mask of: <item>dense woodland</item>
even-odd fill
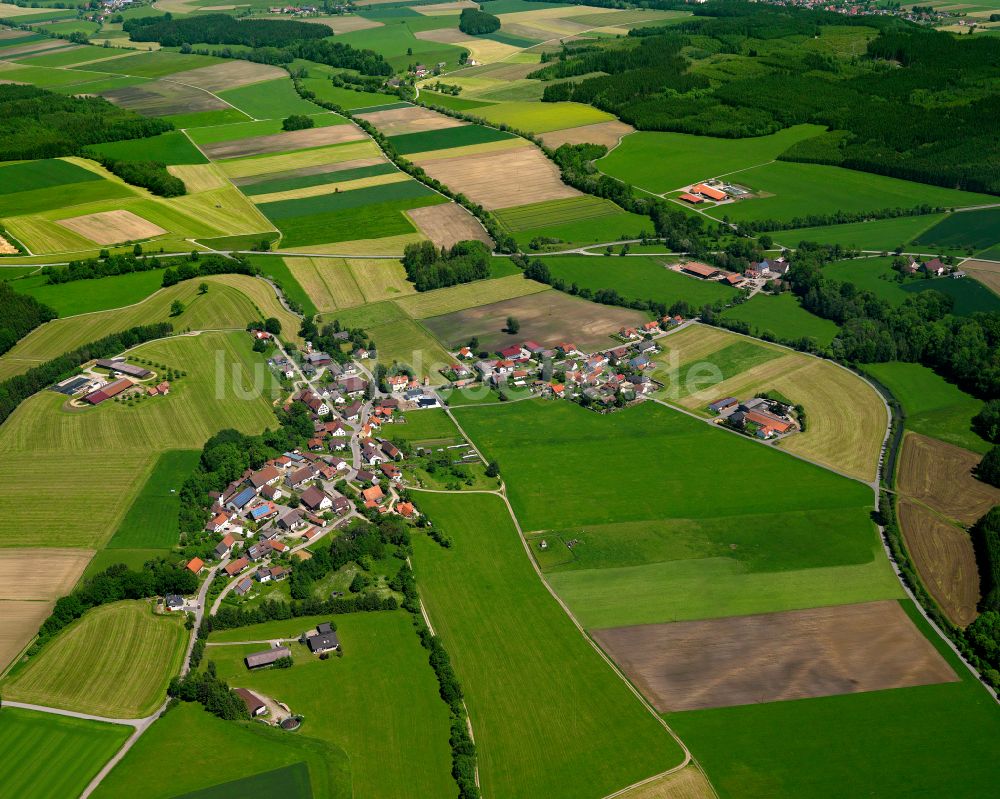
[[[118,177],[130,184],[148,189],[153,194],[165,197],[184,196],[187,192],[183,180],[169,173],[165,163],[148,160],[121,160],[99,154],[87,153],[92,158]]]
[[[501,25],[500,19],[493,15],[478,9],[470,8],[466,8],[461,11],[459,22],[459,29],[463,32],[470,35],[480,35],[492,33],[500,29]]]
[[[693,8],[694,18],[670,26],[632,30],[627,38],[599,44],[570,45],[533,75],[551,81],[597,71],[610,73],[573,84],[555,82],[545,86],[544,101],[577,100],[614,113],[639,128],[728,137],[760,136],[799,123],[825,124],[830,131],[792,146],[781,159],[842,166],[950,187],[1000,194],[1000,151],[995,134],[1000,126],[1000,37],[962,37],[918,27],[895,17],[848,17],[830,12],[731,1],[707,3]],[[872,36],[863,57],[838,57],[817,44],[833,28],[868,28]],[[724,59],[725,70],[714,67]]]
[[[47,91],[33,86],[8,84],[0,86],[0,161],[37,159],[82,154],[84,146],[104,142],[150,137],[172,129],[171,123],[158,119],[145,117],[114,105],[101,97],[74,97]]]
[[[490,276],[490,249],[480,241],[462,241],[457,243],[450,249],[445,248],[437,249],[431,241],[405,245],[403,263],[408,280],[412,281],[417,291],[425,291],[486,278]]]
[[[126,20],[121,27],[129,33],[131,41],[146,42],[157,42],[166,47],[178,47],[184,44],[198,43],[240,45],[251,47],[284,47],[302,40],[321,39],[332,34],[326,25],[293,20],[238,19],[224,14],[208,14],[178,19],[168,13],[160,17],[147,17]]]
[[[0,355],[13,348],[18,340],[40,325],[57,317],[57,312],[32,297],[15,292],[7,281],[0,281]]]

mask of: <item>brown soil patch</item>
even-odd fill
[[[461,71],[462,77],[482,77],[497,80],[512,81],[526,78],[531,73],[540,69],[539,63],[513,63],[503,62],[469,68]]]
[[[898,506],[899,521],[907,549],[923,583],[941,609],[954,624],[965,627],[977,617],[977,606],[980,596],[980,583],[973,545],[969,534],[946,521],[929,509],[910,500],[902,499]]]
[[[487,209],[492,210],[545,201],[579,196],[580,192],[564,184],[561,180],[557,167],[536,148],[529,145],[520,149],[451,158],[424,160],[418,158],[414,159],[430,175],[445,184],[454,192],[461,192]]]
[[[958,681],[951,667],[911,621],[897,601],[878,602],[689,622],[644,625],[596,630],[593,635],[660,712],[743,705]]]
[[[0,235],[0,254],[9,255],[17,254],[18,252],[17,248],[4,237]]]
[[[623,122],[614,120],[605,122],[553,131],[542,135],[542,139],[547,146],[557,148],[563,144],[579,144],[588,143],[606,146],[609,150],[617,146],[622,137],[634,131],[633,127]]]
[[[697,766],[692,764],[682,769],[658,778],[618,795],[618,799],[717,799],[717,796],[707,778]]]
[[[343,124],[282,133],[204,145],[200,148],[211,159],[216,160],[297,150],[366,139],[366,134],[354,124]]]
[[[69,593],[76,583],[94,554],[93,550],[49,548],[31,549],[0,549],[0,600],[43,600],[54,599]]]
[[[23,601],[1,600],[0,605],[0,655],[0,671],[6,668],[11,661],[25,648],[35,635],[43,622],[50,614],[54,606],[54,601]]]
[[[277,67],[235,59],[224,63],[176,73],[170,76],[171,81],[192,85],[212,92],[236,88],[268,80],[287,77],[286,71]]]
[[[24,44],[4,48],[2,52],[3,58],[8,59],[20,55],[29,54],[42,54],[55,49],[80,49],[77,47],[69,47],[67,41],[59,39],[51,39],[44,41],[38,40]],[[30,66],[30,62],[26,62],[25,66]]]
[[[321,164],[297,169],[253,175],[235,179],[231,182],[238,186],[247,186],[259,183],[290,178],[323,174],[384,163],[386,159],[379,157],[372,157],[334,163]]]
[[[151,116],[156,116],[224,109],[231,107],[212,94],[194,87],[166,81],[158,80],[140,85],[100,92],[101,96],[117,105]]]
[[[548,347],[567,340],[587,352],[611,345],[611,336],[624,326],[633,328],[646,320],[645,314],[632,310],[596,304],[555,291],[544,291],[534,294],[468,309],[423,320],[422,324],[450,349],[460,347],[473,336],[479,337],[481,349],[492,351],[500,347],[530,339]],[[503,332],[508,316],[516,317],[520,323],[519,333],[514,335]]]
[[[905,436],[899,461],[897,489],[901,495],[920,501],[947,517],[969,526],[1000,501],[1000,490],[978,480],[972,476],[972,471],[982,458],[979,454],[909,431]]]
[[[412,106],[408,107],[357,115],[375,126],[386,136],[393,136],[463,126],[469,123],[464,122],[422,107]]]
[[[58,224],[100,245],[106,245],[145,239],[166,233],[164,229],[126,210],[115,210],[76,217],[57,221]]]
[[[972,260],[967,260],[961,264],[960,268],[998,294],[1000,294],[1000,263],[988,261]]]
[[[410,209],[406,214],[429,239],[438,247],[450,247],[459,241],[468,240],[482,241],[492,248],[493,242],[480,223],[465,208],[453,203]]]

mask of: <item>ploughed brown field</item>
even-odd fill
[[[298,150],[365,139],[367,135],[353,124],[344,124],[241,139],[204,145],[200,147],[208,158],[216,160]]]
[[[450,247],[459,241],[468,240],[482,241],[492,248],[493,242],[478,220],[462,207],[454,203],[448,203],[407,210],[406,214],[429,239],[438,247]]]
[[[899,603],[892,600],[849,605],[688,622],[631,626],[592,631],[595,638],[660,712],[743,705],[957,681],[954,671],[911,621]]]
[[[994,291],[995,293],[1000,294],[1000,264],[992,261],[978,260],[968,260],[961,263],[961,269],[965,271],[973,277]]]
[[[117,105],[150,116],[161,116],[223,109],[231,107],[212,94],[195,87],[164,80],[156,80],[139,85],[99,92],[104,98]]]
[[[172,74],[171,81],[190,85],[214,92],[232,89],[268,80],[287,77],[286,71],[282,68],[236,59],[228,62]]]
[[[412,106],[409,107],[357,114],[375,126],[386,136],[394,136],[463,126],[467,123],[422,107]]]
[[[609,121],[544,133],[541,137],[545,144],[554,149],[564,144],[579,144],[588,143],[606,146],[609,150],[618,145],[622,137],[634,131],[634,128],[626,123],[616,120]]]
[[[911,500],[901,499],[898,505],[898,516],[906,547],[923,583],[941,609],[954,624],[965,627],[977,618],[977,606],[980,596],[980,583],[973,545],[968,533],[943,519],[931,510]]]
[[[59,220],[58,224],[100,245],[106,245],[145,239],[167,233],[164,229],[127,210],[115,210]]]
[[[1000,501],[1000,490],[976,479],[971,472],[981,459],[980,455],[950,444],[908,431],[904,439],[898,469],[897,489],[899,494],[920,501],[942,514],[966,525],[972,524]]]
[[[622,326],[633,327],[646,322],[646,316],[638,311],[591,303],[556,291],[543,291],[538,293],[472,308],[423,320],[424,326],[449,349],[461,347],[473,336],[479,337],[481,348],[490,351],[516,343],[532,340],[546,347],[552,347],[561,342],[573,343],[580,351],[590,352],[613,345],[612,337]],[[504,332],[509,315],[520,322],[519,332],[515,335]]]

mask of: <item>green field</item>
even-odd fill
[[[58,159],[44,159],[32,161],[22,161],[0,166],[0,196],[57,186],[102,180],[100,176],[73,163]]]
[[[302,79],[303,88],[313,91],[318,100],[335,104],[348,111],[394,102],[398,100],[396,96],[373,92],[355,91],[350,89],[334,86],[328,77],[324,76],[315,77],[311,74],[315,71],[315,65],[309,64],[310,77]]]
[[[176,799],[229,799],[229,797],[247,795],[251,796],[272,794],[279,791],[284,799],[312,799],[313,795],[310,782],[308,766],[303,762],[247,777],[184,794]]]
[[[274,118],[248,122],[239,122],[192,129],[188,134],[193,142],[202,145],[241,140],[246,138],[273,135],[284,132],[282,118]],[[325,111],[319,112],[315,108],[310,115],[314,128],[329,127],[348,123],[347,118]]]
[[[905,425],[907,429],[977,452],[985,453],[990,445],[971,430],[971,420],[982,408],[983,402],[967,394],[926,367],[915,363],[889,362],[864,365],[864,370],[889,389],[903,407],[906,417]]]
[[[322,185],[328,185],[396,172],[397,168],[390,162],[317,174],[297,175],[251,182],[241,186],[241,190],[248,196],[260,195]]]
[[[172,122],[178,129],[195,129],[206,126],[223,125],[248,121],[249,117],[241,111],[234,108],[223,109],[195,112],[184,114],[171,114],[160,118]]]
[[[132,732],[130,727],[102,723],[8,707],[0,710],[0,745],[5,751],[22,755],[6,757],[0,767],[0,780],[5,794],[20,799],[47,799],[80,795],[89,782],[122,745]]]
[[[457,66],[462,52],[468,51],[458,46],[417,39],[413,33],[424,29],[441,27],[440,18],[423,17],[405,8],[366,9],[362,15],[371,18],[376,18],[386,23],[381,27],[346,33],[336,36],[337,40],[358,48],[373,50],[383,55],[396,70],[405,70],[409,64],[419,62],[431,65],[444,62],[449,69]],[[402,19],[382,19],[382,14]]]
[[[164,270],[157,269],[144,272],[137,272],[81,282],[77,281],[59,284],[48,284],[46,277],[40,275],[18,280],[13,286],[18,293],[30,295],[53,308],[63,317],[128,306],[143,300],[161,287]]]
[[[209,162],[192,143],[185,134],[179,131],[173,131],[149,138],[104,143],[91,145],[88,149],[108,157],[124,160],[151,160],[161,162],[167,165],[202,164]]]
[[[441,197],[437,193],[414,179],[401,182],[380,185],[349,191],[319,195],[305,198],[284,200],[259,204],[258,208],[270,219],[276,222],[292,218],[314,215],[400,201],[408,201],[429,196]],[[365,238],[361,234],[355,238]]]
[[[263,276],[278,282],[286,297],[298,303],[306,316],[313,316],[318,312],[312,300],[292,274],[282,258],[274,256],[248,256],[250,261],[261,268]]]
[[[95,179],[87,177],[76,183],[63,183],[35,189],[0,194],[0,217],[11,217],[56,210],[66,212],[63,216],[71,216],[74,212],[65,210],[73,206],[93,202],[128,198],[132,199],[137,196],[132,189],[122,183],[103,179],[98,175],[90,173]],[[4,176],[0,172],[0,180]]]
[[[79,47],[68,47],[53,51],[45,52],[39,55],[28,57],[20,57],[16,60],[31,66],[65,67],[106,58],[114,57],[115,53],[104,48],[93,46],[81,46]],[[45,26],[46,31],[51,30],[51,26]],[[84,25],[89,24],[83,21]]]
[[[198,703],[180,703],[159,718],[112,771],[93,794],[96,799],[118,799],[129,796],[141,796],[150,799],[171,799],[303,763],[307,764],[312,792],[309,796],[348,799],[352,796],[349,759],[341,749],[314,738],[306,725],[300,733],[291,735],[260,724],[224,721],[208,713]],[[164,768],[167,763],[183,763],[185,767],[172,770],[168,779],[164,779]],[[239,795],[249,797],[262,795],[248,791]],[[219,756],[227,751],[241,756]]]
[[[219,97],[255,119],[276,119],[285,117],[291,114],[303,114],[310,115],[320,113],[324,110],[316,105],[299,97],[291,81],[285,77],[274,80],[260,82],[218,93]]]
[[[477,144],[513,138],[513,134],[500,131],[496,129],[480,125],[460,126],[388,137],[398,153],[405,155]]]
[[[839,332],[839,327],[833,322],[814,315],[801,307],[797,298],[790,291],[776,295],[758,294],[749,301],[735,306],[724,313],[725,318],[747,322],[750,326],[752,335],[766,338],[768,334],[779,339],[789,341],[797,341],[803,338],[811,338],[821,345],[828,346]]]
[[[542,202],[502,209],[496,212],[497,217],[510,232],[519,233],[542,227],[553,226],[572,222],[589,221],[621,213],[622,209],[608,200],[588,195]]]
[[[663,259],[652,257],[598,257],[573,255],[543,258],[552,276],[591,290],[614,289],[628,299],[651,299],[669,305],[684,300],[697,309],[720,300],[728,302],[737,294],[736,289],[714,281],[705,281],[683,275],[665,267]]]
[[[180,504],[179,492],[183,483],[194,471],[199,462],[200,452],[196,450],[167,450],[160,455],[153,469],[107,546],[112,549],[169,549],[177,545],[179,532],[178,519]]]
[[[917,244],[924,246],[943,247],[968,247],[974,250],[981,250],[1000,243],[1000,208],[990,208],[953,214],[921,234],[917,239]]]
[[[942,278],[932,280],[910,281],[902,285],[902,291],[910,293],[931,290],[937,291],[951,297],[954,301],[952,313],[958,316],[970,316],[975,313],[1000,311],[1000,297],[982,284],[970,277],[960,279]]]
[[[139,53],[105,61],[100,64],[100,71],[151,78],[159,78],[179,72],[225,63],[223,59],[193,54],[186,54],[165,50]]]
[[[180,668],[188,635],[179,616],[153,616],[150,603],[143,601],[123,601],[94,608],[63,631],[3,684],[3,696],[8,699],[84,712],[111,718],[140,718],[153,712],[165,698],[167,684]]]
[[[547,132],[613,120],[614,116],[588,105],[569,102],[543,103],[523,101],[496,104],[477,109],[474,114],[493,124],[505,124],[515,129],[539,134]]]
[[[321,661],[300,644],[293,645],[294,666],[288,670],[267,670],[249,674],[241,659],[247,654],[261,649],[260,645],[207,647],[205,661],[215,661],[219,674],[231,684],[260,691],[283,702],[307,718],[301,732],[344,749],[350,760],[354,796],[382,799],[449,796],[455,791],[450,772],[448,709],[439,696],[437,682],[406,612],[382,612],[341,615],[334,617],[345,655]],[[298,634],[314,620],[298,619],[283,623]],[[259,640],[259,628],[247,627],[242,640]]]
[[[900,305],[906,297],[902,286],[906,284],[896,281],[897,273],[890,268],[894,258],[890,256],[853,259],[829,263],[823,267],[824,274],[831,279],[852,283],[859,289],[869,291],[893,305]]]
[[[799,228],[777,232],[772,236],[786,246],[797,247],[801,241],[817,242],[824,244],[839,244],[845,247],[889,252],[900,246],[904,247],[921,233],[947,217],[941,213],[932,215],[910,216],[887,219],[810,228]]]
[[[678,747],[576,629],[541,584],[532,569],[501,499],[485,495],[419,494],[420,507],[454,540],[454,547],[445,550],[423,536],[414,540],[414,565],[421,594],[431,621],[447,648],[465,693],[480,758],[480,775],[484,796],[598,798],[676,765],[682,760]]]
[[[650,192],[661,193],[676,190],[699,181],[770,162],[796,142],[818,135],[824,128],[814,125],[798,125],[768,136],[740,139],[725,139],[676,133],[641,131],[626,136],[620,145],[598,162],[599,170]]]
[[[384,431],[383,435],[389,439],[395,441],[424,442],[450,440],[458,441],[463,440],[453,422],[443,409],[428,409],[403,414],[406,423],[393,425]]]
[[[421,90],[420,100],[425,103],[432,106],[439,106],[448,109],[459,111],[464,111],[489,105],[490,103],[478,100],[443,94],[431,91]]]
[[[497,216],[505,227],[512,232],[525,250],[530,250],[532,240],[538,237],[552,239],[565,245],[593,245],[615,240],[644,238],[652,233],[653,227],[649,217],[626,212],[610,201],[588,196],[549,201],[510,208],[497,212]],[[555,249],[566,249],[558,244]]]
[[[951,207],[967,206],[993,202],[992,196],[955,190],[827,165],[776,161],[767,165],[751,168],[731,176],[731,180],[768,196],[728,204],[708,211],[715,218],[726,216],[735,221],[766,219],[789,220],[811,214],[835,214],[839,212],[862,212],[894,207],[909,208],[924,203],[934,206]]]
[[[944,797],[951,799],[978,799],[993,793],[999,775],[991,743],[1000,735],[1000,715],[995,702],[924,622],[909,602],[903,605],[961,678],[959,682],[820,698],[670,714],[668,718],[701,763],[721,799],[837,799],[866,796],[893,799]]]

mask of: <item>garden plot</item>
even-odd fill
[[[231,108],[228,104],[209,92],[193,87],[165,80],[156,80],[142,84],[100,92],[101,96],[115,104],[148,116],[163,116],[224,109]]]
[[[358,114],[358,116],[376,127],[386,136],[392,136],[465,126],[467,123],[418,106],[407,106],[409,107]]]
[[[493,241],[480,222],[461,206],[455,203],[445,204],[414,209],[406,212],[407,216],[415,223],[418,229],[438,247],[450,247],[459,241],[470,240],[480,240],[492,248]]]
[[[58,224],[100,245],[108,245],[131,241],[141,240],[165,234],[166,230],[127,210],[114,210],[65,219],[56,221]]]
[[[588,143],[606,146],[610,150],[617,146],[623,137],[635,131],[633,127],[626,123],[616,120],[551,131],[540,136],[546,145],[554,149],[564,144],[570,144],[574,145]]]
[[[580,192],[566,185],[561,181],[558,168],[535,147],[527,144],[517,149],[451,158],[429,159],[418,157],[413,159],[432,177],[447,185],[452,191],[462,193],[489,210],[498,209],[550,200],[580,196]]]
[[[176,73],[171,76],[171,81],[190,85],[211,92],[226,90],[264,81],[286,77],[287,73],[282,68],[242,60],[234,59],[223,63]]]
[[[352,124],[344,124],[247,138],[201,145],[203,152],[210,158],[216,160],[245,157],[306,149],[358,141],[366,139],[367,135],[359,128]]]
[[[594,630],[593,635],[660,712],[667,712],[791,700],[959,681],[952,668],[915,626],[897,601],[885,601],[719,619]]]

